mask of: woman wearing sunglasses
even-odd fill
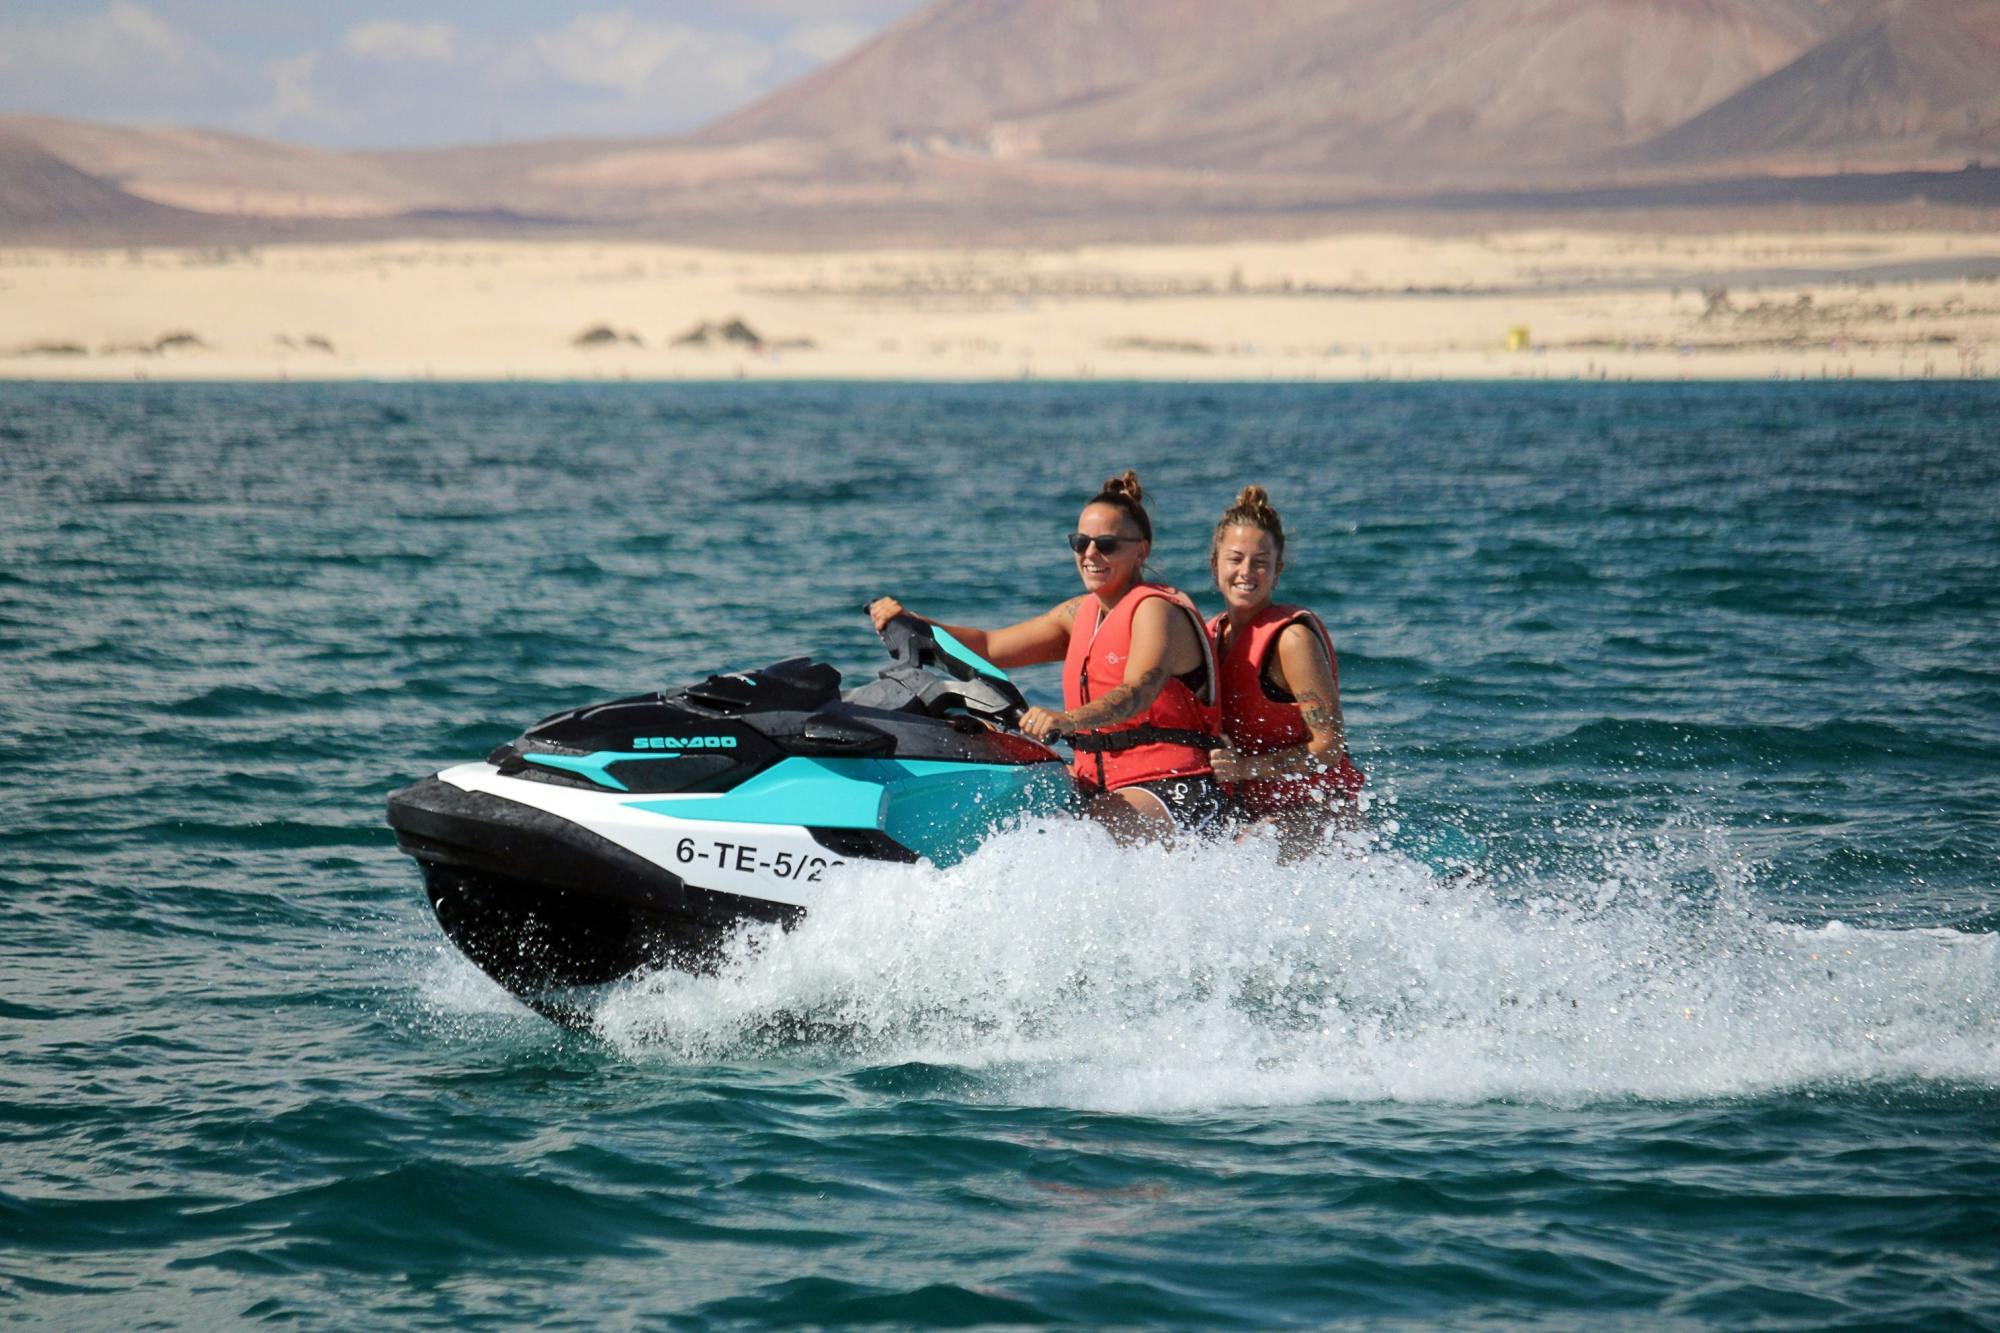
[[[1087,796],[1088,810],[1124,842],[1164,838],[1209,827],[1224,808],[1221,791],[1212,775],[1209,753],[1218,743],[1214,661],[1198,613],[1185,593],[1142,578],[1153,534],[1136,471],[1110,479],[1083,509],[1069,541],[1085,592],[1029,620],[997,630],[943,625],[971,649],[1004,669],[1063,660],[1064,710],[1028,709],[1020,728],[1033,736],[1063,735],[1076,751],[1072,771]],[[881,598],[868,607],[878,630],[905,608],[892,598]]]
[[[1241,818],[1276,825],[1286,857],[1298,857],[1320,844],[1330,828],[1359,825],[1357,798],[1365,779],[1348,754],[1338,689],[1337,662],[1331,637],[1318,617],[1303,607],[1273,602],[1286,544],[1282,524],[1263,487],[1246,486],[1215,527],[1210,564],[1227,610],[1207,623],[1220,673],[1223,745],[1210,756],[1215,777],[1227,785]]]

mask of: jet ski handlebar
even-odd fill
[[[941,654],[929,624],[906,611],[891,618],[878,632],[891,658],[899,665],[915,666],[925,669],[936,669]]]
[[[927,703],[935,700],[1012,729],[1029,705],[1007,674],[967,648],[941,627],[905,612],[895,615],[878,632],[895,665],[886,675],[922,674],[934,679],[934,685],[922,691]]]

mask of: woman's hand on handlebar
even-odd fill
[[[1070,734],[1076,728],[1067,713],[1052,712],[1038,707],[1030,707],[1022,715],[1017,727],[1024,734],[1046,741]]]
[[[1248,758],[1241,754],[1226,737],[1221,747],[1210,751],[1210,758],[1214,778],[1221,783],[1234,783],[1247,780],[1252,777],[1252,766]]]
[[[868,604],[866,609],[875,629],[880,634],[894,617],[906,613],[905,608],[894,598],[885,596],[875,599]]]

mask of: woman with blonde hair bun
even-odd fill
[[[1106,824],[1120,841],[1160,840],[1209,827],[1223,811],[1223,796],[1212,774],[1209,753],[1218,743],[1215,668],[1200,615],[1185,593],[1143,577],[1153,535],[1136,471],[1110,478],[1083,508],[1069,542],[1084,592],[1029,620],[993,631],[947,624],[942,627],[979,655],[1004,668],[1063,661],[1064,710],[1028,709],[1020,730],[1037,737],[1067,737],[1075,752],[1072,772],[1085,795],[1089,814]],[[878,630],[906,609],[892,597],[871,602],[868,611]]]
[[[1284,562],[1284,526],[1262,486],[1245,486],[1214,529],[1210,565],[1227,610],[1207,622],[1220,675],[1223,745],[1210,755],[1214,775],[1227,787],[1239,815],[1247,822],[1275,824],[1287,856],[1300,856],[1318,845],[1331,828],[1359,825],[1357,797],[1366,778],[1348,755],[1333,641],[1321,620],[1307,608],[1273,601]]]

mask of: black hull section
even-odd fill
[[[611,982],[643,968],[669,966],[699,972],[712,962],[722,941],[745,921],[792,925],[803,913],[796,907],[686,885],[679,877],[582,827],[539,810],[484,793],[468,792],[432,777],[391,795],[388,815],[400,848],[419,862],[435,917],[454,945],[497,982],[545,1013],[545,992]]]
[[[645,968],[669,965],[697,971],[712,957],[730,925],[714,925],[612,899],[568,891],[521,879],[475,872],[433,862],[423,862],[425,891],[441,928],[460,952],[509,990],[525,997],[551,990],[608,983]]]

